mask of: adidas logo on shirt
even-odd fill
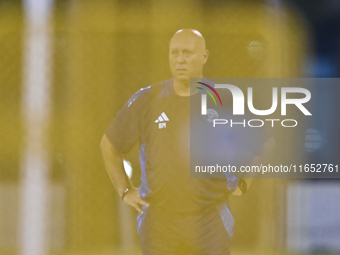
[[[169,119],[165,113],[164,112],[158,117],[159,118],[155,120],[155,123],[158,123],[159,129],[166,128],[166,121],[169,121]]]

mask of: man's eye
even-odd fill
[[[171,52],[171,57],[177,57],[178,56],[178,52]]]

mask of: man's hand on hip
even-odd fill
[[[123,201],[127,204],[133,207],[140,213],[144,213],[142,209],[141,209],[139,205],[145,206],[149,207],[149,203],[142,199],[140,195],[139,190],[138,188],[131,188],[128,192],[124,197]]]

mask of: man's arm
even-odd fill
[[[130,189],[124,197],[124,202],[129,205],[133,206],[138,212],[143,213],[143,210],[139,206],[139,204],[144,206],[148,206],[149,204],[141,198],[139,192],[138,188],[133,188],[129,179],[124,169],[123,162],[123,157],[111,143],[108,139],[106,135],[104,135],[101,141],[100,145],[104,161],[105,166],[111,179],[111,180],[119,195],[121,197],[126,189],[128,188]]]

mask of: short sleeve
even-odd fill
[[[107,137],[112,144],[120,153],[124,154],[131,150],[134,145],[140,140],[141,134],[142,117],[143,117],[145,110],[147,101],[145,99],[145,95],[151,87],[148,87],[140,90],[136,93],[128,100],[120,111],[119,111],[114,119],[106,130],[105,133]]]

